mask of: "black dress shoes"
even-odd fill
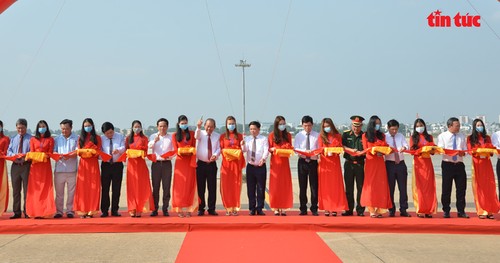
[[[257,215],[264,216],[265,216],[265,214],[262,210],[258,210],[257,213]]]
[[[311,212],[313,216],[319,216],[318,212],[317,211],[313,211]]]
[[[12,219],[16,219],[21,218],[21,215],[19,214],[14,214],[14,215],[9,218]]]
[[[152,217],[158,216],[158,212],[157,211],[153,211],[150,215]]]
[[[210,215],[214,216],[218,216],[218,213],[217,212],[213,210],[209,210],[208,213]]]
[[[62,214],[56,214],[55,213],[54,218],[62,218]]]
[[[469,218],[468,214],[467,214],[464,212],[460,212],[457,214],[459,218]]]
[[[251,210],[249,215],[253,216],[256,215],[256,210]]]
[[[103,212],[105,213],[102,213],[100,217],[108,217],[109,216],[108,212]]]
[[[353,214],[353,212],[351,211],[346,211],[341,214],[343,216],[352,216]]]
[[[395,217],[395,212],[390,212],[389,215],[389,217]]]
[[[359,212],[358,211],[357,216],[364,217],[365,216],[364,213]]]
[[[169,216],[169,212],[168,211],[164,211],[163,214],[163,216]]]
[[[112,212],[111,215],[114,217],[120,217],[121,215],[119,212],[115,211],[116,212]]]
[[[403,212],[400,212],[400,216],[403,217],[411,217],[411,215],[405,211],[401,211]]]
[[[198,211],[197,215],[200,216],[204,216],[204,211],[200,210],[201,211]]]
[[[451,216],[450,217],[450,212],[444,212],[443,217],[446,218],[450,218]]]
[[[307,215],[307,211],[302,211],[298,214],[302,216],[304,215]]]
[[[66,215],[68,219],[69,218],[74,218],[74,214],[70,213]]]

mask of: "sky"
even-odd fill
[[[14,130],[17,117],[28,118],[29,128],[43,118],[54,130],[63,118],[73,119],[79,129],[84,118],[91,117],[99,127],[103,121],[110,121],[118,127],[128,128],[135,119],[142,120],[143,126],[156,125],[157,118],[166,117],[173,126],[181,114],[188,116],[190,125],[195,125],[198,118],[214,118],[220,126],[229,114],[242,122],[242,69],[234,66],[243,58],[252,66],[245,69],[246,85],[246,120],[273,121],[276,115],[283,115],[288,122],[298,123],[303,115],[310,115],[317,121],[329,116],[336,123],[347,123],[351,115],[358,114],[367,118],[377,114],[384,122],[393,118],[405,123],[412,123],[417,114],[428,122],[442,121],[452,116],[467,115],[487,115],[487,122],[498,122],[499,115],[500,31],[500,3],[496,0],[444,0],[424,1],[414,0],[348,1],[316,0],[310,1],[270,0],[195,0],[181,1],[159,0],[85,0],[19,0],[0,15],[0,116],[6,130]],[[481,28],[430,28],[427,23],[427,16],[438,9],[453,17],[456,13],[478,15],[469,3],[475,7],[481,16]]]

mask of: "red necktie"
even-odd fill
[[[212,156],[212,149],[211,136],[210,134],[206,134],[208,135],[207,145],[208,153],[208,160],[209,162]]]
[[[19,144],[18,153],[23,153],[23,135],[20,135],[20,139]]]

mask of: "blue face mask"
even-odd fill
[[[3,127],[0,127],[0,132],[3,132]]]
[[[179,126],[181,130],[186,130],[188,128],[188,124],[180,124]]]
[[[48,130],[47,129],[46,127],[40,127],[39,129],[38,127],[38,132],[41,134],[46,134],[44,133]]]
[[[482,133],[483,133],[484,129],[484,127],[482,126],[477,126],[476,129],[477,132]]]
[[[331,127],[325,127],[323,128],[324,132],[329,133],[331,132]]]
[[[278,128],[280,131],[284,131],[286,129],[286,125],[279,125]]]
[[[93,127],[91,126],[85,126],[84,129],[85,132],[90,133],[92,131]]]
[[[236,127],[235,124],[229,124],[228,123],[227,128],[229,131],[234,131]]]
[[[375,126],[375,130],[378,131],[380,130],[380,124],[376,124]]]

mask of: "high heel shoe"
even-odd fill
[[[325,211],[324,215],[325,213],[325,216],[330,216],[330,212],[329,211]]]

